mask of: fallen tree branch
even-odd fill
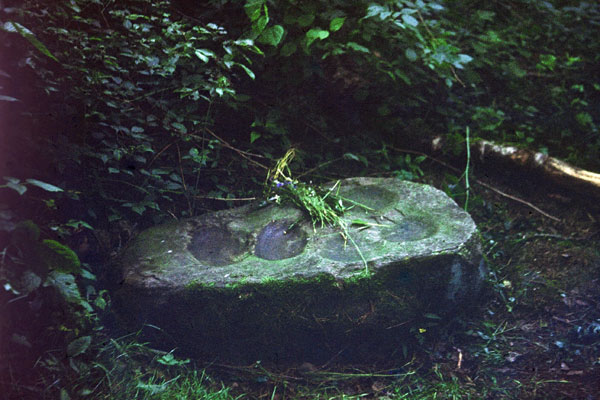
[[[481,163],[487,160],[498,161],[511,164],[515,167],[525,168],[539,172],[546,178],[571,190],[586,194],[600,195],[600,174],[582,169],[571,165],[565,162],[542,153],[518,148],[514,146],[507,146],[499,145],[489,141],[483,140],[479,140],[471,146],[472,151],[476,152]]]

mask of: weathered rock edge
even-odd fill
[[[113,296],[115,308],[124,327],[136,330],[146,323],[159,327],[163,330],[148,329],[149,339],[168,349],[176,347],[189,355],[248,361],[268,360],[324,361],[335,354],[344,359],[361,359],[387,355],[398,350],[408,337],[427,322],[423,315],[434,314],[447,319],[478,300],[486,273],[476,227],[472,219],[442,192],[430,186],[388,178],[352,178],[341,181],[340,194],[373,209],[353,208],[344,218],[377,224],[361,230],[352,229],[351,234],[368,263],[368,274],[359,253],[351,244],[345,245],[335,227],[314,228],[297,208],[286,206],[253,204],[155,227],[141,233],[121,255],[115,267],[120,273],[118,288]]]

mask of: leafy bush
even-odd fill
[[[469,123],[478,136],[498,141],[532,146],[588,168],[600,169],[600,133],[598,129],[600,90],[600,75],[597,70],[599,43],[594,27],[600,26],[600,5],[592,2],[566,1],[540,2],[525,0],[509,3],[492,3],[473,0],[454,4],[446,15],[450,23],[462,27],[456,38],[462,48],[475,58],[466,71],[469,85],[460,92],[451,96],[452,104],[446,112],[451,118],[450,129],[460,132]]]
[[[6,346],[2,353],[2,365],[1,374],[12,371],[10,378],[3,376],[2,380],[5,385],[4,395],[10,398],[13,393],[23,393],[19,388],[28,374],[33,375],[35,370],[46,369],[46,374],[51,373],[60,365],[66,363],[77,373],[81,362],[79,356],[86,352],[92,341],[89,331],[98,327],[98,313],[105,309],[108,299],[106,290],[98,290],[94,285],[96,278],[87,265],[83,265],[74,251],[56,239],[60,235],[47,233],[47,229],[56,232],[67,233],[70,227],[87,226],[83,221],[71,221],[67,224],[57,225],[50,223],[42,229],[31,220],[22,220],[4,204],[0,204],[0,298],[3,318],[0,322],[0,342]],[[22,183],[19,179],[8,177],[0,188],[3,199],[7,198],[7,191],[12,189],[29,204],[36,203],[30,199],[29,188],[36,187],[51,193],[37,200],[49,205],[55,204],[50,194],[63,192],[59,187],[31,178]]]
[[[232,84],[241,75],[254,77],[247,65],[250,61],[248,53],[261,53],[251,40],[233,40],[225,29],[213,23],[193,24],[172,13],[167,1],[154,2],[136,1],[104,7],[99,1],[81,0],[66,4],[29,2],[23,6],[24,16],[21,22],[4,22],[5,31],[14,34],[8,37],[17,47],[21,36],[35,44],[48,43],[48,48],[37,45],[25,53],[25,60],[39,78],[36,83],[49,95],[48,101],[53,105],[59,102],[77,123],[61,127],[51,140],[60,142],[53,157],[59,172],[84,168],[80,180],[71,179],[70,184],[83,191],[88,199],[98,198],[99,203],[108,202],[126,208],[112,207],[106,216],[110,220],[120,219],[127,209],[139,215],[152,208],[160,214],[191,215],[194,211],[194,196],[205,194],[201,186],[209,179],[203,171],[217,168],[219,160],[218,138],[209,135],[204,129],[212,125],[213,110],[224,104],[235,108],[239,101]],[[95,214],[103,207],[97,207],[91,211]],[[214,171],[210,175],[216,178],[219,173]]]

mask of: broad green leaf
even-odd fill
[[[255,131],[252,131],[250,135],[250,143],[254,143],[257,139],[261,137],[261,134]]]
[[[264,0],[247,0],[244,6],[245,11],[247,15],[250,19],[252,21],[254,21],[260,17],[262,8],[264,3]]]
[[[177,130],[182,133],[187,133],[187,128],[182,124],[178,122],[173,122],[172,121],[171,126]]]
[[[346,153],[343,155],[344,159],[348,159],[356,161],[363,163],[367,168],[368,166],[368,159],[362,155],[358,155],[351,153]]]
[[[133,211],[138,214],[141,215],[143,214],[145,210],[145,206],[140,204],[135,204],[131,206],[132,211]]]
[[[21,101],[18,99],[10,96],[0,95],[0,101],[8,101],[12,102],[17,101]]]
[[[50,192],[61,192],[64,190],[58,187],[35,179],[27,179],[26,182],[30,184],[38,187]]]
[[[349,48],[353,50],[365,53],[370,53],[370,50],[367,48],[366,47],[354,42],[349,42],[345,45]]]
[[[70,2],[66,4],[68,5],[67,6],[77,13],[79,13],[81,12],[81,8],[75,3],[77,2]]]
[[[306,42],[306,46],[308,47],[317,39],[323,40],[329,36],[329,31],[320,29],[318,28],[314,28],[309,30],[306,34],[307,41]]]
[[[247,73],[250,78],[254,80],[255,79],[255,75],[253,71],[251,70],[246,66],[243,64],[239,63],[236,65],[238,65]]]
[[[84,221],[80,220],[76,220],[70,219],[65,225],[76,229],[85,228],[92,230],[93,230],[93,227],[91,225]]]
[[[280,25],[277,25],[270,27],[262,32],[261,36],[259,37],[259,41],[263,43],[269,44],[273,46],[277,46],[280,42],[285,32],[284,28]]]
[[[398,69],[397,68],[394,72],[395,75],[403,80],[407,85],[411,85],[412,83],[408,76],[405,73]]]
[[[96,276],[94,274],[87,270],[82,268],[80,272],[80,276],[85,279],[92,280],[96,280]],[[92,286],[89,287],[93,288]]]
[[[282,47],[280,51],[280,54],[285,57],[287,57],[294,53],[297,49],[297,45],[295,43],[291,42],[286,42]]]
[[[413,27],[414,27],[418,26],[419,22],[419,21],[410,15],[402,15],[402,19],[404,23]]]
[[[202,160],[202,158],[198,149],[194,147],[195,148],[191,148],[188,153],[194,162],[201,162]]]
[[[31,31],[22,25],[16,22],[10,21],[4,24],[4,29],[9,32],[14,32],[16,31],[23,37],[27,40],[37,49],[43,54],[57,62],[60,62],[47,48],[43,43],[39,41]]]
[[[305,33],[308,38],[318,39],[322,40],[328,37],[329,35],[329,31],[320,29],[318,28],[314,28]]]
[[[265,15],[261,15],[258,20],[256,20],[252,26],[252,30],[255,36],[259,35],[263,32],[269,21],[269,17]]]
[[[58,271],[51,271],[48,276],[44,284],[45,287],[51,286],[58,290],[58,291],[67,302],[81,305],[84,300],[82,298],[78,288],[75,282],[75,277],[71,274]]]
[[[7,182],[5,186],[14,190],[18,192],[20,194],[18,195],[22,195],[27,191],[27,187],[24,185],[20,183],[17,183],[9,181],[10,182]]]
[[[71,357],[75,357],[79,355],[84,353],[89,347],[92,341],[91,336],[82,336],[72,341],[67,347],[67,356]]]
[[[416,52],[412,49],[411,48],[407,48],[405,51],[405,55],[409,61],[413,62],[417,60],[417,56]]]
[[[337,17],[339,18],[334,18],[330,23],[329,30],[332,32],[338,31],[342,27],[344,23],[346,18],[344,17]]]
[[[154,169],[151,171],[152,175],[162,175],[171,173],[171,171],[166,169],[160,168],[156,168],[158,169]]]
[[[315,15],[311,14],[306,14],[299,17],[298,17],[297,21],[299,26],[301,27],[305,27],[311,25],[315,18]]]
[[[244,47],[249,47],[254,46],[254,40],[252,39],[246,38],[248,39],[239,39],[233,42],[236,44],[236,45]]]
[[[472,57],[466,54],[459,54],[458,56],[461,64],[466,64],[472,61],[473,59]]]
[[[51,269],[63,272],[79,272],[81,269],[81,264],[79,259],[75,252],[67,246],[64,245],[54,240],[48,239],[41,241],[49,251],[43,251],[48,254],[43,254],[44,260]]]
[[[105,309],[107,305],[107,301],[105,300],[103,296],[103,292],[107,292],[105,290],[101,290],[99,295],[94,301],[94,305],[98,308],[102,310],[104,310]]]
[[[14,183],[20,183],[20,179],[18,178],[7,176],[5,176],[4,179],[9,182]]]
[[[386,19],[387,17],[391,15],[391,11],[388,8],[375,3],[373,3],[367,8],[367,12],[364,18],[365,19],[372,17],[377,16],[382,20]]]
[[[208,62],[210,58],[214,58],[215,57],[215,53],[213,51],[205,49],[196,49],[195,51],[195,55],[204,62]]]

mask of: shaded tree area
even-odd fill
[[[444,147],[434,156],[459,170],[445,169],[452,184],[446,190],[462,205],[468,197],[464,177],[467,142],[483,139],[547,154],[588,170],[600,171],[600,40],[600,5],[576,0],[488,2],[482,1],[345,1],[187,0],[127,0],[13,1],[0,1],[0,224],[1,383],[13,393],[55,396],[82,376],[99,377],[103,372],[90,366],[93,349],[111,352],[98,343],[109,320],[109,296],[103,285],[109,261],[139,230],[159,223],[237,205],[262,196],[268,169],[291,148],[297,149],[290,166],[298,178],[314,184],[343,177],[369,175],[428,181],[422,170],[433,138],[441,138]],[[159,364],[173,368],[179,361],[166,357]],[[30,377],[14,378],[26,370]]]

